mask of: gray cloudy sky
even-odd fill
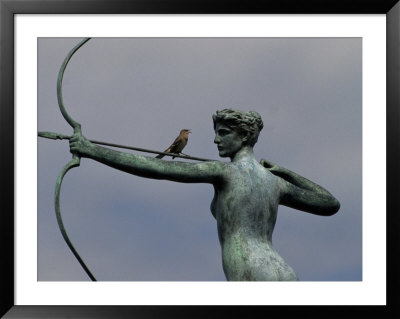
[[[93,139],[153,149],[164,150],[174,139],[181,128],[193,129],[185,153],[195,156],[218,159],[218,153],[213,140],[212,113],[226,107],[260,112],[265,124],[255,148],[256,159],[266,158],[296,172],[328,189],[341,203],[341,210],[332,217],[321,217],[280,206],[273,238],[274,246],[303,281],[358,281],[362,278],[362,38],[94,38],[84,45],[72,58],[65,73],[63,88],[65,106],[72,117],[81,123],[84,136]],[[216,223],[209,209],[213,194],[212,186],[207,184],[184,184],[146,179],[126,174],[84,158],[80,167],[67,172],[61,192],[61,210],[67,231],[74,245],[98,280],[133,281],[224,281]],[[38,280],[89,280],[62,239],[55,217],[53,198],[55,180],[60,170],[71,158],[67,141],[55,141],[38,138]],[[59,68],[68,51],[82,39],[75,38],[41,38],[38,42],[38,125],[39,131],[53,131],[71,135],[72,129],[62,117],[57,104],[56,83]]]

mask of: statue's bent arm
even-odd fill
[[[279,177],[280,187],[281,192],[280,195],[280,204],[286,206],[303,211],[318,215],[329,216],[334,214],[340,209],[340,204],[338,200],[324,188],[294,172],[269,161],[263,159],[259,162],[272,173]]]
[[[284,169],[280,176],[282,177],[281,182],[282,183],[280,204],[303,211],[318,215],[329,216],[334,214],[340,209],[340,204],[338,200],[324,188],[305,178],[293,172],[286,169]]]
[[[286,183],[285,191],[282,194],[280,204],[299,210],[307,212],[318,215],[326,216],[330,216],[336,213],[340,209],[340,204],[338,200],[333,196],[329,193],[322,193],[318,191],[315,191],[304,189],[290,183]],[[323,187],[318,186],[319,188]]]

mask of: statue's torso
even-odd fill
[[[236,163],[227,163],[226,177],[224,184],[215,186],[215,194],[211,206],[211,210],[217,221],[219,238],[222,250],[223,263],[224,271],[228,280],[260,280],[297,280],[295,273],[276,252],[272,246],[272,235],[276,220],[280,194],[278,178],[276,177],[254,160],[249,160]]]

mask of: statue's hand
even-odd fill
[[[85,157],[89,155],[89,151],[93,146],[93,144],[88,140],[80,133],[74,133],[70,139],[69,141],[70,147],[70,152],[79,156],[80,157]]]
[[[282,174],[284,169],[278,165],[274,163],[264,159],[261,159],[260,162],[260,164],[270,171],[273,174],[279,176]]]

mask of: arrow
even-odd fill
[[[158,154],[162,154],[168,156],[172,156],[186,159],[202,161],[214,161],[216,160],[185,155],[181,155],[179,154],[162,152],[154,150],[147,149],[117,144],[99,141],[93,140],[88,140],[91,142],[95,144],[113,147],[138,151],[143,152]],[[68,140],[72,137],[70,136],[59,133],[51,132],[38,132],[38,136],[41,137],[55,140],[59,139],[60,140]]]

